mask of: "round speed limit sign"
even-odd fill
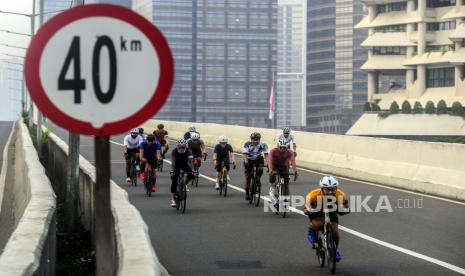
[[[90,135],[109,135],[121,133],[142,123],[156,114],[166,101],[172,85],[174,72],[172,55],[166,40],[158,29],[143,17],[128,9],[113,5],[98,4],[75,7],[54,17],[41,27],[32,40],[27,53],[25,65],[26,82],[32,99],[45,115],[60,126],[74,132]]]

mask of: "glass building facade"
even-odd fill
[[[64,10],[68,9],[73,6],[72,5],[70,0],[43,0],[43,7],[44,11],[43,22],[45,22],[52,17],[56,15],[60,12]]]
[[[184,0],[133,0],[133,9],[152,21],[164,34],[167,38],[175,59],[175,82],[169,98],[166,104],[156,117],[162,119],[233,124],[262,127],[269,126],[268,114],[269,106],[269,97],[273,74],[277,69],[277,0],[262,1],[258,0],[250,1],[235,0],[219,1],[195,0],[190,1]]]
[[[123,6],[127,8],[131,8],[132,6],[132,0],[86,0],[85,3],[88,4],[95,4],[100,3],[107,4],[111,4]]]
[[[313,132],[336,133],[344,134],[362,114],[362,107],[366,100],[367,87],[366,74],[359,69],[366,59],[367,53],[359,46],[366,36],[366,31],[353,29],[354,24],[363,18],[363,6],[360,0],[307,0],[307,111],[307,124],[306,129]]]
[[[280,128],[287,126],[295,128],[300,128],[306,124],[306,57],[306,1],[304,0],[278,0],[278,61],[277,86],[276,105],[277,121],[276,126]]]

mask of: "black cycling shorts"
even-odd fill
[[[259,166],[257,167],[264,166],[264,158],[262,157],[260,157],[255,160],[248,160],[248,164],[244,163],[245,173],[248,174],[252,173],[254,165]]]
[[[228,172],[229,172],[230,168],[230,161],[228,160],[223,160],[219,159],[217,160],[218,164],[218,165],[215,166],[215,168],[217,172],[221,172],[222,168],[221,167],[221,163],[224,162],[224,166],[225,166]]]
[[[127,155],[126,153],[125,158],[126,160],[130,160],[132,156],[138,153],[139,153],[139,148],[129,149],[128,147],[127,151]]]
[[[311,222],[314,219],[319,217],[324,218],[324,213],[323,211],[320,211],[312,213],[309,215],[308,216]],[[338,218],[338,212],[336,211],[331,211],[333,212],[329,212],[330,223],[331,222],[339,223]]]

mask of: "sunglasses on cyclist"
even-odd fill
[[[187,149],[186,148],[185,146],[179,146],[178,149],[183,150]]]
[[[335,192],[337,188],[333,187],[323,187],[323,189],[322,187],[323,191],[331,193],[329,192]]]

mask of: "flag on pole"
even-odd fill
[[[270,97],[269,104],[270,104],[269,113],[269,119],[272,120],[274,119],[275,105],[275,90],[274,79],[272,82]]]

